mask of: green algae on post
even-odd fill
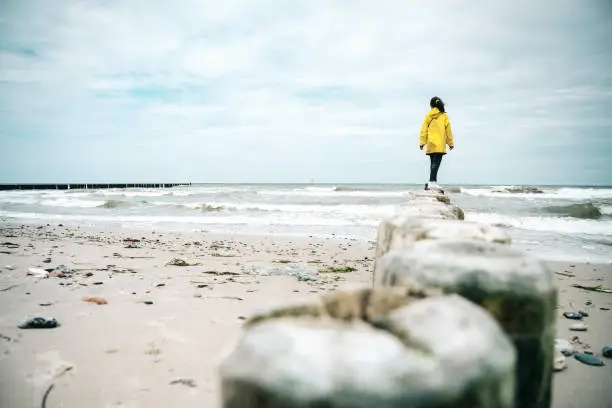
[[[378,260],[374,276],[375,287],[386,286],[421,285],[431,288],[440,288],[446,293],[456,293],[483,307],[497,320],[513,343],[517,351],[516,382],[516,407],[529,408],[545,408],[551,405],[551,387],[554,356],[554,337],[556,318],[557,291],[554,276],[546,264],[512,247],[474,239],[418,240],[407,247],[390,251]]]
[[[250,319],[245,326],[245,333],[219,367],[223,408],[281,408],[332,408],[336,407],[377,408],[411,407],[418,408],[514,408],[514,373],[516,354],[514,347],[497,322],[482,308],[458,295],[431,294],[418,288],[395,287],[375,289],[366,288],[329,294],[308,303],[289,305],[271,310]],[[449,347],[445,333],[453,333],[453,347]]]

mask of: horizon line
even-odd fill
[[[101,182],[0,182],[0,186],[68,186],[77,185],[81,186],[88,185],[126,185],[131,186],[123,188],[138,188],[138,185],[169,185],[170,187],[187,187],[197,185],[327,185],[337,186],[346,185],[378,185],[401,186],[416,186],[423,185],[423,182],[314,182],[307,182],[303,181],[299,182],[219,182],[221,181],[197,182],[190,181],[182,182],[138,182],[134,183],[118,182]],[[447,186],[483,186],[487,187],[506,186],[537,187],[568,187],[591,188],[612,188],[612,184],[543,184],[521,183],[473,183],[460,182],[456,183],[442,183]],[[154,188],[165,188],[163,187],[151,187]]]

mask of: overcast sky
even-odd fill
[[[418,133],[432,95],[444,99],[455,135],[456,149],[445,157],[439,176],[440,183],[525,184],[612,184],[612,2],[608,0],[507,1],[311,0],[223,0],[121,0],[71,1],[0,0],[0,182],[159,181],[228,182],[372,182],[424,182],[428,176],[428,159],[418,148]]]

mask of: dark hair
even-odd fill
[[[440,112],[445,113],[445,109],[443,101],[439,98],[439,97],[435,96],[430,100],[430,107],[433,108],[438,108]]]

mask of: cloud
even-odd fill
[[[56,3],[12,0],[0,4],[0,181],[170,181],[295,182],[315,180],[334,182],[421,182],[426,174],[426,160],[416,147],[419,128],[431,95],[440,95],[447,103],[458,147],[445,161],[440,175],[448,182],[485,183],[611,183],[612,77],[609,73],[612,57],[606,38],[612,38],[612,7],[602,0],[583,7],[569,0],[549,4],[525,1],[495,3],[482,0],[465,3],[431,3],[404,0],[370,1],[228,1],[224,2],[178,1],[67,1]]]

